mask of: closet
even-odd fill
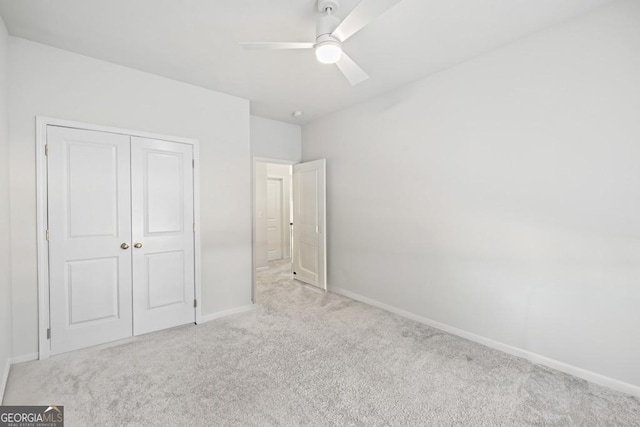
[[[51,355],[188,323],[195,321],[195,301],[194,190],[194,144],[129,135],[121,133],[48,125],[46,131],[46,223],[47,228],[49,323],[48,338]]]

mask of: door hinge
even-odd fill
[[[45,156],[48,156],[49,151],[48,148],[48,144],[45,144]]]
[[[51,339],[51,330],[49,327],[47,330],[47,339]]]
[[[196,226],[194,222],[193,224],[193,230],[195,233],[196,230]]]
[[[192,168],[195,168],[195,159],[192,159]]]
[[[46,240],[49,241],[50,236],[49,229],[46,229]]]
[[[197,306],[197,301],[198,300],[194,299],[193,306],[195,309]]]

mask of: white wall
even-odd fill
[[[7,118],[7,70],[8,36],[4,23],[0,17],[0,405],[3,397],[6,378],[8,374],[9,362],[12,355],[12,340],[11,336],[12,330],[11,305],[10,258],[10,222],[9,199],[9,144]]]
[[[39,115],[197,139],[200,143],[201,223],[199,227],[202,238],[202,313],[206,314],[250,304],[251,298],[251,229],[249,103],[245,100],[16,38],[10,37],[10,81],[11,207],[13,268],[14,356],[37,352],[37,310],[35,208],[35,116]]]
[[[501,49],[303,127],[303,160],[327,158],[329,287],[341,288],[427,318],[618,380],[638,386],[640,381],[640,166],[640,1],[622,2],[546,30]]]
[[[258,157],[291,161],[298,162],[301,160],[301,127],[297,125],[264,118],[256,116],[251,116],[251,156]]]

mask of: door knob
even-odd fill
[[[138,248],[142,248],[143,244],[142,246],[142,243],[138,243],[140,242],[136,243],[135,242],[134,247],[140,249]]]
[[[125,250],[129,248],[129,245],[125,242],[126,243],[122,243],[120,247],[124,250]]]

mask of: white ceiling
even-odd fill
[[[246,51],[237,44],[242,41],[315,41],[316,0],[10,0],[0,0],[0,14],[12,35],[207,88],[250,99],[252,114],[300,124],[346,107],[466,60],[556,23],[613,1],[607,0],[403,0],[345,43],[345,51],[370,75],[370,79],[352,88],[335,66],[317,63],[312,51]],[[357,4],[359,0],[341,0],[341,9],[337,14],[341,19]],[[290,114],[295,110],[305,111],[302,119],[293,119]]]

